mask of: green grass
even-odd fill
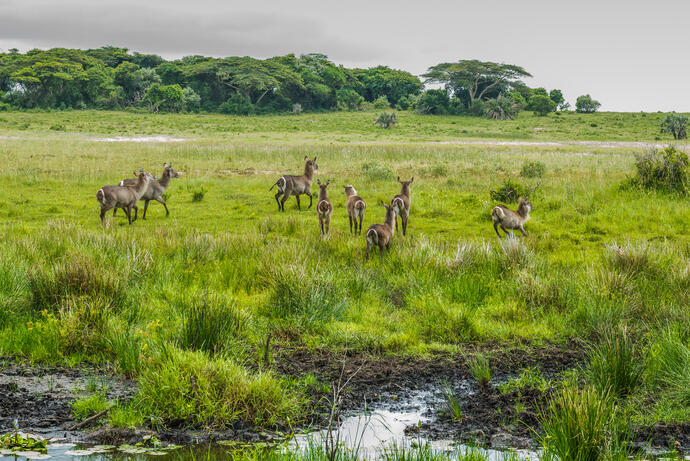
[[[637,356],[647,364],[645,373],[624,404],[640,422],[679,421],[688,414],[686,365],[690,322],[690,236],[686,231],[690,216],[687,198],[620,186],[634,171],[635,154],[648,148],[642,144],[583,143],[579,141],[653,141],[658,134],[658,114],[567,114],[536,117],[524,113],[515,121],[500,122],[466,117],[430,117],[401,112],[398,125],[386,131],[373,127],[368,113],[304,114],[297,116],[243,117],[72,111],[0,113],[0,301],[0,353],[32,361],[73,365],[82,362],[105,364],[140,383],[136,411],[110,416],[125,426],[141,420],[180,421],[196,426],[223,425],[235,420],[267,425],[298,420],[305,385],[263,367],[263,348],[270,333],[273,347],[323,348],[333,353],[432,355],[481,352],[486,347],[531,347],[574,340],[600,342],[605,330],[620,327],[635,332]],[[352,183],[368,204],[364,226],[384,220],[378,200],[389,200],[400,191],[395,176],[414,177],[408,236],[396,234],[386,257],[364,261],[365,239],[349,235],[342,186]],[[146,218],[128,226],[121,213],[101,228],[95,194],[102,185],[115,184],[141,166],[159,175],[164,162],[172,162],[180,173],[168,189],[169,218],[159,204],[151,202]],[[335,207],[330,236],[320,237],[314,208],[299,213],[292,198],[280,214],[269,187],[284,173],[301,173],[304,155],[318,156],[318,178],[332,180],[331,199]],[[497,240],[492,228],[490,192],[509,180],[531,186],[541,180],[525,238]],[[188,139],[183,142],[102,142],[95,137],[166,135]],[[654,412],[644,413],[646,398],[656,400]],[[676,331],[667,343],[660,339],[665,331]],[[49,130],[58,122],[65,131]]]

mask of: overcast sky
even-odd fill
[[[420,74],[433,64],[464,59],[477,59],[521,65],[535,77],[526,81],[527,85],[562,89],[567,100],[573,104],[577,96],[588,92],[602,103],[602,110],[629,111],[690,111],[690,59],[687,52],[687,32],[690,21],[690,3],[686,0],[522,0],[466,1],[312,0],[238,1],[226,0],[0,0],[0,50],[60,47],[86,48],[115,45],[146,53],[155,53],[169,59],[194,54],[217,56],[246,55],[262,58],[290,53],[322,52],[337,63],[350,67],[366,67],[382,64]]]

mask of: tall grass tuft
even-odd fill
[[[605,446],[607,442],[608,428],[614,414],[614,410],[609,400],[601,395],[599,391],[593,388],[588,388],[581,390],[571,384],[567,384],[564,388],[553,397],[541,416],[541,425],[543,432],[541,443],[547,455],[555,455],[559,460],[580,461],[597,461],[604,458]]]
[[[589,356],[590,363],[587,373],[591,382],[601,393],[618,397],[624,397],[634,390],[640,383],[642,378],[643,367],[634,342],[626,330],[621,328],[607,333],[597,347],[591,350]]]
[[[225,349],[232,337],[246,333],[250,319],[247,314],[240,310],[234,301],[227,303],[213,299],[209,301],[205,296],[202,303],[193,303],[184,314],[184,321],[181,338],[181,344],[184,348],[192,350],[202,350],[214,354],[218,353]]]
[[[469,361],[470,372],[473,378],[476,380],[480,387],[484,389],[488,387],[491,379],[491,370],[488,358],[482,354],[478,354]]]
[[[649,270],[651,265],[651,258],[649,248],[647,244],[643,242],[634,243],[628,242],[622,245],[613,242],[605,247],[607,248],[606,258],[608,265],[612,268],[631,275],[637,275],[645,272]]]
[[[690,405],[690,348],[684,343],[680,334],[673,330],[667,330],[651,345],[651,355],[648,366],[649,380],[677,402],[683,405]]]
[[[461,421],[463,417],[462,407],[459,399],[455,391],[450,383],[446,382],[443,386],[444,401],[441,410],[441,414],[445,417],[455,421]]]
[[[111,356],[118,367],[118,371],[130,378],[137,376],[141,369],[141,362],[142,340],[133,332],[131,328],[124,327],[122,328],[111,328],[106,338],[106,342]]]

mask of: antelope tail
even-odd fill
[[[105,205],[105,198],[103,189],[102,188],[97,191],[96,197],[100,205],[103,206]]]
[[[366,238],[368,243],[373,244],[378,244],[379,237],[377,231],[374,229],[369,229],[366,234]]]
[[[503,219],[505,217],[505,213],[504,212],[501,208],[497,206],[498,207],[494,207],[491,213],[492,215],[492,217],[494,217],[499,220]]]

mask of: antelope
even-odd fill
[[[278,205],[279,211],[284,211],[284,204],[291,195],[295,195],[298,208],[301,212],[300,201],[300,195],[305,194],[310,198],[309,209],[312,205],[312,199],[311,188],[314,172],[319,167],[316,163],[316,157],[312,160],[305,156],[304,158],[305,164],[304,174],[300,176],[292,175],[285,175],[278,179],[271,187],[269,191],[277,186],[278,191],[275,195],[275,199]],[[278,197],[283,196],[281,201]]]
[[[392,201],[392,205],[395,209],[396,213],[400,216],[402,223],[402,232],[405,237],[407,226],[410,209],[410,203],[411,199],[410,190],[410,186],[414,179],[413,177],[408,181],[401,181],[399,175],[397,180],[401,185],[401,190],[400,194],[396,195]],[[395,223],[396,231],[397,229],[397,217]]]
[[[172,164],[168,164],[166,163],[160,179],[154,178],[149,185],[145,193],[139,199],[145,201],[145,205],[142,219],[145,219],[149,201],[155,200],[163,205],[166,212],[166,216],[169,216],[169,211],[166,203],[162,196],[168,188],[172,178],[179,178],[179,175],[177,171],[173,169]],[[138,178],[129,178],[121,181],[119,185],[122,186],[132,186],[136,184]],[[116,216],[117,207],[113,211],[113,216]]]
[[[329,233],[330,222],[333,211],[333,206],[327,195],[327,188],[330,184],[330,180],[323,184],[317,178],[317,183],[319,187],[319,193],[317,207],[317,213],[320,224],[321,234],[324,235]]]
[[[517,211],[514,211],[502,205],[498,205],[492,209],[491,214],[494,228],[499,238],[501,238],[501,235],[498,230],[498,225],[509,237],[514,235],[506,229],[514,230],[516,229],[520,230],[523,236],[527,236],[523,226],[530,218],[529,214],[532,209],[532,206],[528,199],[520,197]]]
[[[101,223],[104,224],[106,210],[107,211],[112,208],[121,208],[125,209],[130,225],[137,219],[138,210],[137,203],[140,198],[146,191],[153,177],[149,172],[145,172],[142,167],[138,176],[135,186],[104,186],[97,191],[96,197],[101,207],[101,214],[100,212]],[[135,211],[135,216],[132,220],[131,213],[133,207]]]
[[[347,185],[344,189],[347,199],[346,209],[349,217],[350,229],[350,233],[353,233],[353,223],[354,225],[354,233],[357,234],[358,226],[357,221],[359,217],[359,234],[361,235],[362,224],[366,205],[363,199],[357,195],[357,192],[352,185]]]
[[[395,208],[392,204],[387,206],[382,200],[381,204],[386,210],[385,222],[382,224],[374,224],[369,227],[366,236],[367,245],[366,250],[366,258],[368,261],[370,250],[373,244],[379,246],[380,255],[383,255],[384,248],[388,249],[395,231],[394,222],[397,218]]]

